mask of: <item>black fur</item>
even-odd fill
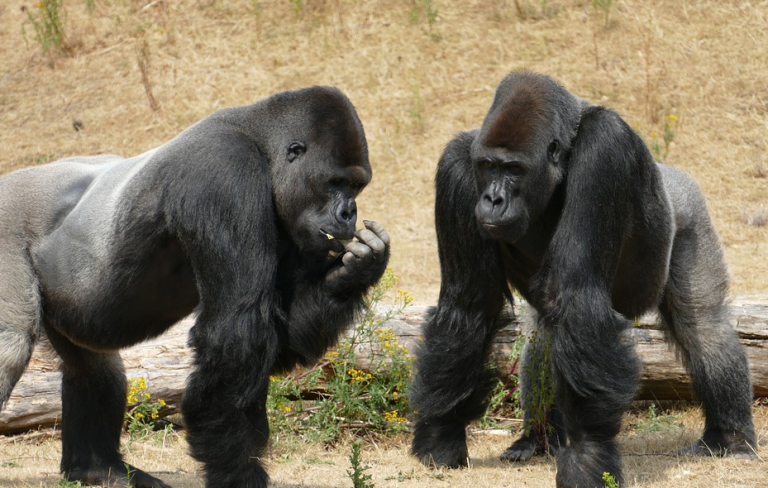
[[[119,349],[157,335],[194,310],[198,315],[189,340],[195,351],[195,369],[189,379],[182,406],[193,456],[204,464],[207,487],[267,487],[268,477],[261,462],[269,435],[265,403],[270,374],[315,362],[335,341],[362,305],[363,294],[381,277],[389,257],[389,235],[374,221],[356,232],[356,197],[372,178],[364,131],[351,102],[336,88],[316,87],[278,94],[251,106],[220,110],[157,149],[130,159],[113,156],[68,159],[14,173],[0,180],[0,272],[0,336],[0,407],[4,404],[24,368],[41,327],[63,360],[63,455],[61,469],[67,479],[92,483],[113,482],[141,487],[165,487],[161,481],[133,467],[130,480],[118,448],[125,406],[126,385]],[[345,246],[340,240],[358,238]]]
[[[614,111],[579,100],[546,76],[521,71],[503,79],[481,129],[460,134],[445,149],[436,174],[436,221],[442,277],[438,308],[424,326],[424,341],[417,355],[417,374],[412,391],[412,404],[417,413],[412,452],[425,462],[454,467],[466,464],[465,425],[484,413],[492,376],[486,365],[489,344],[497,330],[496,319],[513,286],[536,310],[535,323],[551,342],[549,350],[556,389],[556,406],[549,416],[555,427],[555,450],[568,443],[558,460],[558,487],[603,487],[602,474],[607,471],[622,482],[621,464],[615,441],[623,411],[636,393],[641,366],[625,333],[633,318],[651,309],[659,309],[670,334],[681,353],[707,415],[703,439],[687,451],[751,455],[756,447],[750,407],[752,393],[746,358],[727,319],[727,277],[723,256],[700,192],[689,176],[654,162],[645,144]],[[510,460],[526,460],[537,447],[529,433],[501,456]],[[523,377],[523,387],[531,388],[532,381]],[[524,355],[529,364],[536,352]]]

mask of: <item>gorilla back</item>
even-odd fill
[[[356,230],[356,197],[372,178],[363,128],[350,101],[335,88],[315,87],[277,95],[250,106],[221,110],[194,125],[164,145],[135,157],[103,156],[70,158],[13,173],[0,179],[0,404],[4,404],[25,368],[37,337],[44,332],[62,359],[62,471],[68,480],[145,487],[166,487],[161,481],[124,463],[119,452],[119,437],[125,408],[126,384],[118,349],[158,335],[194,309],[198,316],[189,340],[195,350],[195,369],[189,380],[182,405],[193,455],[205,464],[207,487],[265,487],[268,478],[259,461],[269,435],[265,406],[269,374],[314,361],[334,342],[361,305],[364,292],[383,274],[389,256],[389,236],[377,222],[365,222],[365,229]],[[226,398],[213,406],[210,398]]]
[[[684,452],[751,456],[757,446],[750,408],[752,391],[746,357],[728,320],[726,266],[701,191],[685,173],[656,163],[642,140],[614,111],[582,101],[546,76],[518,71],[502,80],[481,129],[461,134],[448,144],[437,167],[435,216],[442,277],[439,305],[425,325],[411,401],[417,414],[412,451],[426,463],[457,467],[467,464],[465,425],[483,413],[496,376],[485,364],[492,338],[501,326],[498,316],[513,287],[532,305],[539,339],[526,350],[520,370],[526,433],[501,456],[508,461],[526,460],[537,450],[559,451],[557,486],[587,488],[605,485],[601,476],[608,471],[621,483],[621,463],[615,440],[624,410],[636,393],[640,369],[633,345],[625,335],[632,318],[655,308],[687,367],[707,418],[703,437]],[[554,434],[537,440],[528,392],[542,384],[531,372],[548,351],[555,384],[555,403],[548,417]]]

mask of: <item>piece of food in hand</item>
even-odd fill
[[[328,240],[337,240],[345,248],[354,239],[339,239],[328,233],[324,233]],[[331,258],[335,258],[344,252],[342,251],[329,250],[328,256]]]

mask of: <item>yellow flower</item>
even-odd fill
[[[678,120],[678,119],[675,115],[671,114],[670,114],[668,115],[667,116],[667,120],[671,122],[677,122]]]
[[[163,407],[167,406],[166,405],[166,402],[164,400],[160,399],[158,399],[158,403]]]
[[[650,134],[651,137],[653,138],[657,137],[657,133],[653,131]]]

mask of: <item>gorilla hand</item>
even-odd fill
[[[357,239],[348,243],[338,265],[334,266],[326,276],[326,283],[335,293],[346,294],[352,291],[364,289],[378,281],[383,274],[388,262],[390,238],[387,232],[381,225],[374,221],[363,221],[366,228],[356,231],[354,235]]]

